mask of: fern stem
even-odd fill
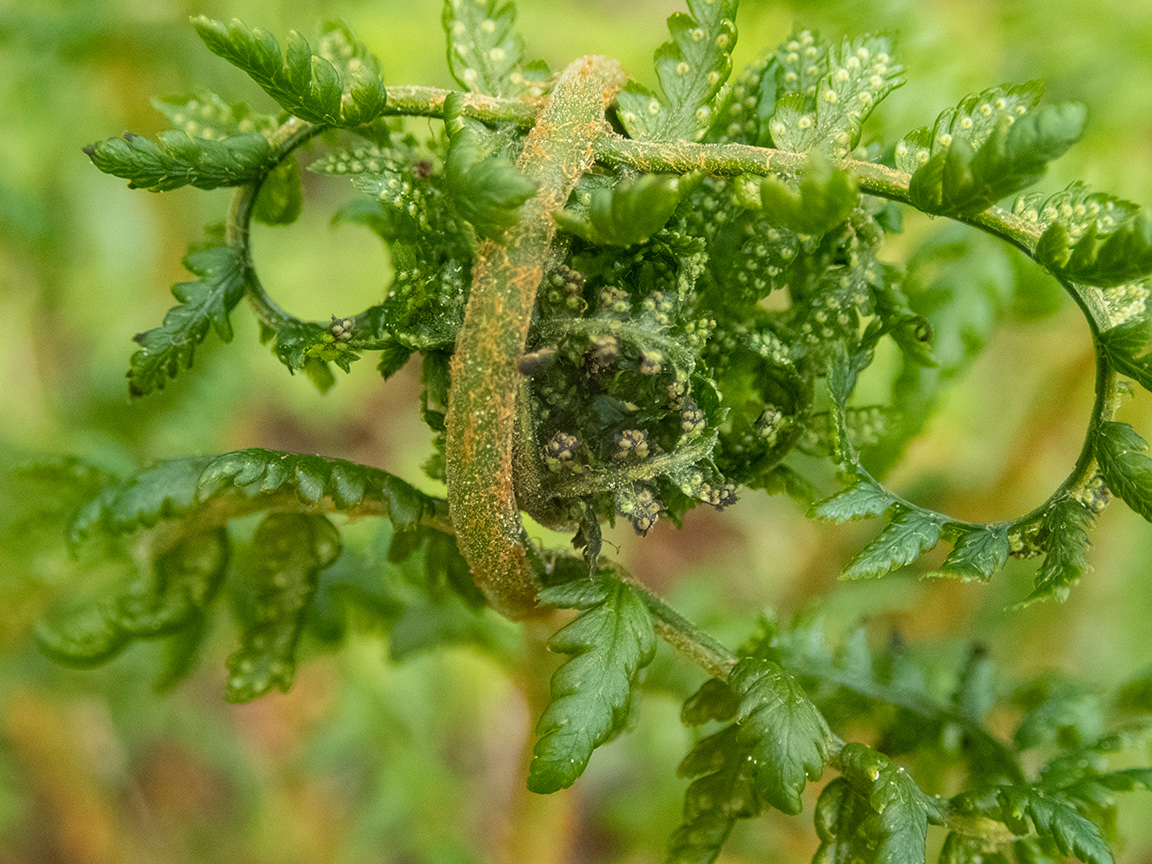
[[[446,463],[449,509],[457,529],[457,542],[478,584],[496,610],[515,620],[535,614],[538,581],[527,559],[513,475],[519,375],[516,363],[522,355],[539,285],[552,259],[556,224],[551,216],[563,207],[580,176],[593,165],[595,140],[604,134],[604,109],[627,75],[616,61],[587,56],[565,69],[525,143],[517,168],[537,184],[538,193],[523,206],[503,245],[488,239],[481,244],[473,268],[473,285],[453,354],[446,428]]]

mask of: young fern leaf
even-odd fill
[[[1152,354],[1144,351],[1152,335],[1148,317],[1138,316],[1100,333],[1098,341],[1102,352],[1109,363],[1119,374],[1130,377],[1146,389],[1152,390]]]
[[[1016,117],[1005,114],[978,148],[974,149],[966,137],[954,137],[914,173],[908,187],[912,203],[925,212],[953,217],[974,216],[1005,197],[1031,185],[1043,175],[1049,162],[1061,155],[1081,138],[1086,114],[1084,106],[1075,103],[1046,107],[1036,112]]]
[[[873,812],[864,822],[864,831],[876,838],[875,861],[896,864],[920,864],[924,861],[928,822],[939,823],[943,817],[938,800],[925,794],[903,769],[886,756],[862,744],[852,742],[845,745],[839,756],[844,776],[857,793],[866,798]]]
[[[1036,575],[1033,590],[1018,606],[1027,605],[1040,600],[1053,599],[1062,601],[1067,598],[1070,588],[1088,569],[1088,552],[1089,544],[1087,529],[1092,523],[1093,513],[1076,499],[1068,497],[1056,502],[1044,517],[1043,530],[1047,536],[1045,558]]]
[[[1034,831],[1040,838],[1051,840],[1062,855],[1076,858],[1085,864],[1112,864],[1113,858],[1100,829],[1078,811],[1069,801],[1038,788],[1029,786],[1000,786],[962,793],[951,800],[952,805],[961,814],[988,818],[1002,823],[1014,834],[1023,838]]]
[[[569,787],[582,773],[595,749],[623,728],[629,716],[632,686],[639,671],[650,663],[655,653],[655,635],[651,618],[640,596],[628,585],[616,579],[604,577],[592,582],[580,581],[542,589],[539,602],[583,610],[580,616],[555,634],[548,644],[551,651],[571,655],[551,678],[552,700],[536,727],[538,737],[529,771],[528,789],[545,794]]]
[[[731,72],[731,53],[737,41],[735,18],[738,0],[687,0],[688,13],[678,12],[670,16],[667,23],[673,41],[662,44],[655,52],[655,71],[667,102],[662,102],[655,94],[636,82],[630,82],[617,96],[619,117],[630,137],[658,140],[700,140],[712,124],[716,98]]]
[[[1109,489],[1125,501],[1128,506],[1147,520],[1152,521],[1152,460],[1142,454],[1147,448],[1147,442],[1128,424],[1111,421],[1100,423],[1096,435],[1096,455],[1102,476]]]
[[[857,179],[845,171],[834,166],[829,159],[818,152],[813,152],[794,192],[774,177],[765,178],[760,185],[761,202],[765,215],[770,222],[798,234],[818,236],[825,234],[844,221],[859,202],[859,189]]]
[[[850,580],[876,578],[884,576],[893,570],[906,565],[934,547],[938,541],[945,519],[938,514],[918,509],[899,507],[897,513],[888,526],[855,557],[841,575],[841,579]]]
[[[227,659],[229,675],[225,697],[229,702],[247,702],[276,688],[286,692],[294,679],[296,646],[317,585],[319,571],[335,562],[341,553],[340,533],[325,517],[307,514],[275,513],[265,518],[258,527],[252,543],[255,563],[248,580],[252,598],[251,618],[240,622],[242,646]]]
[[[196,626],[219,589],[227,565],[229,545],[225,528],[215,528],[185,538],[153,561],[151,579],[130,589],[113,601],[104,603],[58,628],[43,624],[37,629],[37,640],[42,652],[55,661],[66,666],[89,668],[109,661],[135,640],[163,637]]]
[[[570,210],[559,211],[554,218],[560,227],[594,245],[625,247],[645,242],[668,222],[680,201],[680,178],[668,175],[646,174],[632,182],[622,181],[610,188],[598,188],[593,191],[586,215]]]
[[[855,861],[871,862],[877,860],[875,839],[864,830],[873,813],[867,798],[857,792],[845,778],[839,776],[827,784],[818,798],[814,814],[814,822],[820,845],[813,859],[813,864],[848,864]]]
[[[294,31],[289,34],[286,52],[282,56],[280,47],[274,36],[260,28],[251,28],[236,19],[227,24],[201,16],[193,17],[192,23],[209,50],[245,72],[287,112],[302,120],[321,125],[348,128],[364,125],[381,116],[385,108],[386,94],[378,63],[361,61],[355,64],[348,63],[340,70],[324,57],[314,55],[306,39]]]
[[[167,379],[175,377],[181,369],[191,368],[196,347],[212,327],[223,342],[230,342],[233,334],[229,314],[245,294],[245,265],[239,252],[232,246],[215,239],[191,246],[183,264],[198,281],[178,283],[171,290],[180,304],[169,309],[161,326],[139,334],[133,338],[141,347],[132,355],[127,375],[130,395],[139,397],[163,388]]]
[[[809,512],[809,517],[825,521],[842,522],[881,515],[896,503],[896,498],[869,477],[857,478],[854,485],[814,505]]]
[[[808,780],[818,780],[828,759],[832,735],[822,715],[809,700],[800,686],[777,664],[768,660],[744,659],[737,664],[730,676],[731,687],[741,698],[737,719],[739,731],[738,741],[749,748],[749,754],[755,764],[756,791],[760,799],[787,814],[794,815],[802,811],[801,795]]]
[[[999,524],[964,530],[951,551],[940,567],[945,573],[987,581],[1004,566],[1011,551],[1007,524]]]
[[[153,192],[167,191],[190,185],[203,190],[244,185],[260,176],[267,168],[273,152],[264,136],[258,133],[244,133],[219,140],[192,136],[181,130],[167,130],[159,134],[157,144],[140,135],[129,133],[120,138],[112,138],[85,147],[84,151],[100,171],[129,180],[129,188],[143,188]]]
[[[78,511],[68,529],[70,543],[77,543],[89,537],[96,528],[114,534],[120,534],[154,526],[162,519],[179,518],[196,507],[197,480],[212,457],[186,457],[162,461],[124,481],[109,486]]]
[[[1112,231],[1101,231],[1097,224],[1093,222],[1074,242],[1068,229],[1058,222],[1049,226],[1038,241],[1035,253],[1036,260],[1058,277],[1080,283],[1102,287],[1119,285],[1139,279],[1152,273],[1152,218],[1142,211],[1133,218],[1122,223]]]
[[[695,778],[686,791],[682,823],[671,836],[666,864],[710,864],[717,858],[737,819],[757,817],[763,808],[756,791],[756,764],[753,758],[751,745],[740,740],[740,726],[734,724],[696,743],[677,769],[679,776]]]
[[[448,65],[454,79],[469,92],[516,99],[534,86],[520,66],[523,59],[523,41],[514,28],[516,13],[515,4],[509,0],[445,0],[442,20],[447,39]],[[529,72],[532,78],[544,77],[545,69],[537,67]]]
[[[397,531],[404,532],[415,529],[423,517],[433,509],[432,500],[398,478],[381,470],[339,459],[326,459],[318,456],[250,448],[210,458],[197,474],[197,501],[206,502],[235,488],[249,496],[273,493],[285,487],[292,489],[301,503],[314,504],[327,495],[341,509],[352,509],[367,499],[383,501],[387,505],[388,516]]]
[[[454,205],[464,219],[471,223],[480,237],[500,241],[505,233],[516,221],[520,206],[537,192],[536,184],[517,170],[512,160],[496,150],[500,142],[481,124],[465,119],[458,113],[464,97],[453,93],[445,101],[445,122],[451,139],[445,163],[446,189]]]

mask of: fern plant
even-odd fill
[[[681,525],[701,505],[719,510],[758,490],[789,495],[817,521],[883,518],[884,524],[842,571],[843,580],[883,579],[937,549],[937,574],[984,583],[1014,559],[1041,559],[1020,604],[1065,599],[1089,566],[1089,528],[1113,495],[1152,520],[1152,461],[1138,432],[1115,418],[1125,392],[1152,387],[1147,279],[1152,272],[1152,221],[1136,205],[1077,183],[1051,196],[1028,191],[1084,131],[1083,106],[1043,103],[1040,83],[1006,84],[969,96],[894,143],[871,140],[866,121],[906,74],[888,37],[859,34],[829,41],[800,28],[734,78],[737,0],[694,0],[668,20],[669,40],[655,50],[656,91],[637,82],[612,58],[584,56],[557,73],[526,57],[510,0],[445,0],[443,21],[455,91],[385,84],[378,59],[340,23],[313,40],[198,16],[191,22],[207,49],[251,78],[280,108],[267,116],[212,92],[155,103],[173,126],[155,141],[129,134],[84,148],[97,169],[149,190],[236,188],[230,211],[190,247],[174,305],[158,326],[138,334],[126,377],[133,398],[182,386],[205,339],[232,340],[231,314],[246,299],[277,359],[324,390],[369,352],[385,378],[420,363],[420,410],[436,448],[424,471],[446,491],[432,496],[384,470],[335,458],[256,449],[167,460],[125,477],[71,460],[28,470],[76,492],[67,538],[77,549],[131,550],[139,576],[90,607],[39,628],[40,648],[64,665],[100,666],[143,639],[167,645],[166,687],[190,672],[208,620],[229,595],[240,642],[228,660],[225,699],[244,702],[292,685],[300,639],[338,604],[357,605],[394,630],[408,601],[379,593],[378,574],[362,568],[338,597],[323,575],[341,559],[345,521],[375,516],[391,522],[390,563],[414,562],[428,596],[455,595],[473,618],[494,615],[555,631],[546,647],[565,658],[552,676],[526,780],[532,793],[555,794],[577,782],[599,746],[625,730],[659,635],[709,676],[683,706],[683,723],[700,730],[679,771],[689,782],[667,861],[713,862],[739,819],[813,809],[817,861],[943,862],[1113,860],[1118,792],[1151,788],[1152,684],[1138,673],[1112,700],[1086,699],[1084,687],[1047,678],[999,687],[993,660],[977,645],[953,667],[914,660],[898,641],[878,651],[862,631],[835,645],[818,613],[748,616],[745,642],[730,647],[682,616],[607,554],[601,526],[623,518],[642,536],[663,519]],[[939,240],[929,237],[903,264],[887,254],[908,209],[967,226],[1017,250],[1061,284],[1088,322],[1096,359],[1096,392],[1079,457],[1045,500],[1015,519],[979,524],[938,512],[897,493],[883,481],[936,402],[943,382],[965,370],[979,350],[956,307],[972,301],[924,275]],[[386,244],[396,272],[381,303],[314,322],[289,315],[260,284],[250,224],[289,225],[302,210],[301,169],[348,180],[364,195],[337,217],[366,226]],[[898,372],[884,401],[864,402],[856,385],[881,351],[897,358]],[[231,523],[255,514],[260,521],[239,555]],[[542,547],[536,526],[571,534],[571,549]]]

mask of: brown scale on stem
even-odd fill
[[[518,399],[522,384],[517,362],[523,354],[537,289],[553,260],[556,228],[552,215],[564,205],[580,177],[594,164],[596,141],[607,133],[603,112],[627,76],[616,60],[585,56],[565,69],[527,138],[517,168],[537,183],[537,195],[524,204],[503,245],[486,239],[479,247],[465,320],[458,334],[451,369],[452,381],[447,415],[446,460],[449,508],[461,552],[494,609],[517,621],[535,614],[538,582],[527,558],[515,478]]]

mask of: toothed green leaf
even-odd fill
[[[1010,544],[1008,538],[1008,527],[1005,523],[964,531],[949,554],[941,565],[941,569],[948,573],[988,580],[1003,567],[1010,552]]]
[[[828,759],[832,735],[823,717],[807,697],[800,685],[777,664],[766,660],[745,659],[739,662],[730,675],[730,685],[741,698],[737,719],[739,726],[739,741],[748,747],[755,764],[756,791],[761,800],[789,814],[797,814],[802,810],[801,795],[808,780],[818,780]]]
[[[630,711],[631,688],[640,669],[651,663],[655,650],[655,635],[650,616],[642,600],[631,587],[613,578],[603,578],[595,582],[580,580],[540,591],[540,603],[583,609],[582,615],[556,633],[549,642],[549,650],[571,656],[551,677],[551,702],[535,727],[538,737],[529,771],[528,788],[535,793],[549,793],[568,787],[582,774],[594,749],[605,742],[625,725]]]
[[[1001,822],[1016,835],[1024,836],[1034,831],[1042,838],[1051,839],[1062,855],[1074,857],[1085,864],[1112,864],[1113,858],[1100,829],[1077,811],[1071,803],[1034,787],[1018,786],[1000,786],[961,794],[952,799],[953,806],[963,814],[981,816]]]
[[[806,169],[801,175],[795,190],[773,177],[765,178],[760,185],[761,200],[765,216],[774,224],[799,234],[821,236],[843,222],[859,202],[859,184],[854,176],[834,166],[826,157],[816,153],[810,157]]]
[[[1067,598],[1070,587],[1087,571],[1089,542],[1086,529],[1090,526],[1093,518],[1092,513],[1077,500],[1070,498],[1065,498],[1053,505],[1044,518],[1043,528],[1047,536],[1045,558],[1036,575],[1033,592],[1019,605],[1025,605],[1039,600],[1054,599],[1061,601]]]
[[[1144,352],[1152,336],[1149,319],[1143,315],[1124,322],[1100,333],[1099,344],[1104,355],[1115,370],[1122,375],[1132,378],[1144,388],[1152,391],[1152,353]]]
[[[888,526],[851,561],[840,578],[850,580],[882,577],[893,570],[911,563],[922,554],[935,546],[939,538],[944,519],[938,514],[917,510],[902,510],[897,513]]]
[[[1096,453],[1101,473],[1108,487],[1136,512],[1147,520],[1152,521],[1152,459],[1142,454],[1147,448],[1147,444],[1129,424],[1107,421],[1100,424],[1096,436]]]
[[[864,829],[875,838],[875,861],[896,864],[921,864],[925,859],[927,828],[929,821],[938,823],[942,817],[940,802],[920,790],[911,777],[888,757],[862,744],[853,742],[845,745],[840,754],[844,775],[857,793],[866,797],[873,813],[864,822]]]
[[[442,19],[447,39],[448,64],[453,76],[460,85],[470,92],[503,97],[516,98],[534,87],[534,79],[541,77],[532,70],[526,75],[521,66],[523,59],[523,40],[515,30],[516,8],[511,0],[445,0]]]
[[[1056,275],[1075,282],[1103,287],[1119,285],[1139,279],[1152,273],[1152,220],[1143,211],[1110,231],[1101,231],[1096,222],[1091,223],[1076,240],[1064,225],[1057,222],[1048,227],[1038,242],[1035,254],[1036,260]]]
[[[682,823],[671,836],[666,864],[711,864],[717,857],[738,818],[753,818],[761,812],[762,806],[756,793],[754,776],[756,768],[749,745],[740,740],[738,725],[734,724],[699,741],[680,764],[678,772],[681,777],[695,778],[686,791]]]
[[[166,191],[189,185],[202,189],[243,185],[259,177],[268,167],[273,152],[264,136],[257,133],[241,134],[221,140],[193,137],[182,131],[169,130],[160,133],[157,144],[140,135],[128,133],[121,138],[111,138],[83,148],[94,164],[102,172],[129,180],[129,188],[144,188],[154,192]]]
[[[811,509],[810,514],[813,518],[837,522],[843,522],[859,518],[871,517],[882,514],[895,504],[896,500],[892,495],[869,478],[857,479],[855,484],[839,493],[818,503]]]
[[[618,116],[631,137],[661,140],[699,140],[712,124],[715,98],[731,73],[731,53],[737,41],[735,19],[737,0],[687,0],[688,13],[678,12],[668,18],[668,27],[673,40],[660,46],[655,53],[655,67],[658,80],[665,96],[665,102],[638,83],[631,82],[617,94]]]
[[[132,396],[139,397],[163,388],[167,380],[175,377],[181,369],[191,368],[196,346],[203,341],[211,327],[224,342],[231,342],[232,332],[229,314],[245,293],[245,264],[235,248],[215,239],[191,247],[184,259],[184,266],[199,279],[194,282],[177,283],[171,290],[180,304],[169,310],[161,326],[137,335],[134,339],[141,347],[131,356],[128,374],[129,391]]]
[[[913,174],[909,187],[909,194],[914,204],[925,212],[950,216],[971,216],[983,211],[1005,197],[1031,185],[1043,175],[1049,162],[1063,154],[1082,134],[1086,113],[1083,105],[1065,104],[1045,108],[1018,116],[1006,113],[976,148],[969,142],[980,137],[938,132],[935,140],[943,145]]]
[[[261,223],[269,225],[287,225],[292,223],[299,217],[303,202],[299,165],[294,156],[290,156],[270,172],[262,184],[253,207],[252,218]]]
[[[272,493],[284,487],[292,489],[303,503],[314,503],[329,495],[340,509],[354,508],[367,500],[383,503],[388,517],[400,532],[416,528],[423,516],[434,509],[432,500],[398,478],[381,470],[343,460],[254,448],[219,455],[206,460],[198,476],[197,500],[204,502],[235,488],[250,496]]]
[[[536,183],[517,170],[511,159],[498,151],[499,140],[481,125],[459,116],[460,96],[453,94],[445,101],[445,116],[451,139],[445,166],[446,189],[461,216],[471,223],[481,237],[498,241],[515,222],[521,205],[536,194]]]
[[[276,688],[286,692],[294,679],[296,646],[317,585],[319,571],[335,562],[341,551],[339,532],[325,517],[315,515],[280,513],[267,516],[258,527],[252,542],[253,566],[246,576],[246,586],[252,596],[251,618],[240,622],[241,646],[227,660],[229,676],[225,698],[231,702],[247,702]]]
[[[680,201],[680,178],[672,176],[649,174],[631,182],[623,181],[610,188],[599,188],[591,193],[591,201],[585,214],[568,210],[557,213],[555,217],[560,227],[595,245],[620,246],[625,247],[644,242],[666,224]]]
[[[211,51],[245,72],[287,112],[305,121],[322,125],[351,128],[365,124],[383,115],[387,95],[375,60],[342,65],[340,70],[324,57],[315,55],[306,39],[293,31],[289,35],[284,55],[274,36],[260,28],[250,28],[237,18],[226,24],[200,15],[191,20],[201,38]]]

